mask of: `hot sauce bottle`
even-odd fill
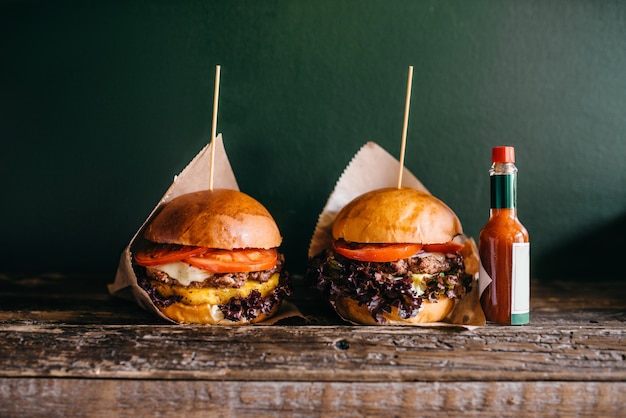
[[[479,254],[481,262],[479,277],[479,290],[481,305],[488,322],[509,325],[523,325],[529,323],[530,311],[530,253],[529,234],[517,217],[517,168],[515,164],[514,148],[509,146],[501,146],[492,148],[492,164],[490,170],[491,203],[490,218],[479,233]]]

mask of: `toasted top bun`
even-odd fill
[[[242,192],[228,189],[213,189],[184,194],[167,203],[147,227],[144,233],[145,238],[154,242],[198,246],[231,250],[237,248],[274,248],[279,246],[282,240],[279,230],[273,218],[266,208],[256,200]]]
[[[457,235],[462,233],[462,228],[459,220],[454,212],[444,203],[430,194],[410,188],[384,188],[368,192],[356,198],[343,207],[335,219],[332,230],[333,239],[343,239],[350,242],[369,243],[441,243],[450,241]]]

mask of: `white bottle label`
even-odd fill
[[[518,325],[526,324],[529,322],[530,302],[530,243],[513,243],[512,248],[512,292],[511,299],[512,303],[511,308],[511,324]]]

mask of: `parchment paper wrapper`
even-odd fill
[[[373,142],[367,142],[355,155],[339,178],[325,206],[319,216],[309,248],[308,254],[309,258],[332,246],[332,226],[337,213],[348,203],[355,198],[369,191],[389,187],[396,187],[398,183],[398,175],[400,168],[400,162],[377,144]],[[388,321],[389,325],[436,326],[462,326],[468,328],[472,328],[485,325],[486,321],[478,297],[478,280],[479,262],[478,253],[474,240],[463,236],[466,245],[462,252],[465,261],[466,271],[474,276],[474,280],[471,292],[456,300],[453,310],[442,322],[433,323],[411,324],[402,322]],[[426,188],[407,168],[403,166],[402,187],[412,188],[430,193]],[[344,317],[347,322],[352,322]]]
[[[143,239],[143,230],[164,204],[181,195],[208,189],[210,180],[211,160],[211,145],[207,144],[192,160],[174,180],[163,196],[122,253],[116,274],[114,282],[108,285],[109,294],[134,301],[141,307],[170,322],[176,323],[164,315],[152,302],[149,296],[137,283],[137,279],[131,263],[133,245]],[[218,188],[239,190],[237,182],[225,151],[221,133],[216,138],[214,159],[213,188]],[[302,316],[293,304],[283,301],[278,312],[270,318],[257,324],[272,324],[289,317]]]

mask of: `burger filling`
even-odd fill
[[[260,314],[268,314],[283,299],[290,294],[288,274],[282,271],[284,260],[283,254],[278,254],[276,264],[271,268],[265,270],[233,273],[216,273],[200,268],[192,266],[183,261],[176,261],[158,265],[142,266],[135,264],[139,286],[146,291],[155,305],[160,308],[166,307],[174,303],[182,303],[188,305],[210,305],[216,307],[223,314],[224,318],[235,321],[256,319]]]
[[[253,280],[261,283],[265,283],[270,279],[277,269],[275,267],[268,270],[249,272],[228,273],[216,274],[203,269],[191,266],[184,262],[179,261],[162,265],[146,267],[146,272],[148,276],[153,277],[166,284],[170,284],[187,287],[210,287],[221,288],[226,287],[239,288],[245,285],[248,280]]]
[[[441,296],[453,299],[460,298],[470,290],[472,282],[472,275],[466,273],[462,256],[457,252],[431,252],[422,250],[409,257],[394,261],[380,262],[361,261],[348,258],[330,249],[312,258],[307,269],[306,276],[308,281],[332,301],[347,297],[354,299],[361,305],[366,306],[374,319],[381,324],[385,322],[384,314],[391,312],[392,307],[397,308],[399,316],[404,319],[415,317],[419,313],[424,301],[436,303]]]

